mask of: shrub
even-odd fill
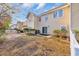
[[[74,30],[77,41],[79,42],[79,30],[76,29]]]
[[[65,29],[61,29],[61,32],[65,33],[69,32]]]
[[[23,33],[24,31],[20,29],[16,28],[14,29],[19,33]]]
[[[23,31],[27,33],[25,34],[35,34],[36,29],[35,31],[35,29],[24,28]]]
[[[2,35],[5,33],[5,29],[4,28],[0,28],[0,44],[4,42],[5,39]]]
[[[60,36],[60,32],[62,31],[58,30],[54,30],[53,32],[56,37],[59,37]]]
[[[74,31],[76,34],[79,33],[79,30],[75,29]]]
[[[54,30],[53,32],[58,34],[59,33],[62,31],[58,30]]]
[[[35,31],[35,29],[24,28],[23,30],[28,31]]]
[[[54,30],[53,32],[56,37],[58,37],[67,38],[68,36],[68,31],[64,29],[60,29],[62,30]]]
[[[66,35],[67,37],[68,31],[66,29],[61,29],[61,35],[65,37]]]
[[[0,44],[1,44],[5,41],[5,37],[1,36],[0,39]]]
[[[1,36],[5,33],[5,29],[1,28],[0,29],[0,36]]]

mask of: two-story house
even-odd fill
[[[28,21],[27,19],[28,22],[26,23],[29,23],[29,27],[33,28],[40,31],[40,34],[53,34],[53,30],[64,28],[68,30],[69,28],[70,14],[70,5],[69,4],[66,4],[59,6],[53,9],[49,10],[46,12],[42,13],[39,17],[37,16],[33,13],[29,13],[27,17]]]
[[[39,30],[39,26],[40,20],[39,22],[40,18],[40,17],[35,15],[34,13],[30,12],[29,14],[28,12],[27,19],[29,19],[25,22],[27,22],[27,27],[31,29],[34,29]]]
[[[70,8],[69,4],[65,4],[67,5],[63,5],[55,8],[46,12],[41,15],[41,20],[39,25],[39,29],[41,33],[46,34],[52,34],[53,32],[53,30],[58,29],[64,28],[69,29],[69,25],[70,15]]]

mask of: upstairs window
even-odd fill
[[[64,13],[64,11],[62,10],[58,10],[54,12],[53,17],[54,18],[62,17]]]
[[[63,16],[64,12],[63,10],[59,10],[58,13],[59,13],[59,17]]]
[[[57,16],[57,11],[55,11],[53,17],[56,18]]]
[[[45,16],[45,21],[49,20],[48,19],[48,16]]]
[[[60,25],[61,30],[66,30],[66,26],[64,25]]]

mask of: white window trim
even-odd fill
[[[54,16],[55,12],[59,11],[58,10],[54,12],[52,17],[54,18],[52,19],[58,19],[63,17],[64,15],[64,9],[63,11],[63,15],[61,16],[60,17],[58,13],[56,14],[58,14],[55,18]],[[60,10],[62,10],[61,8]]]
[[[48,19],[48,15],[44,15],[46,16],[43,16],[44,21],[46,22]],[[47,20],[46,18],[47,16]]]

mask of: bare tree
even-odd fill
[[[1,3],[0,6],[0,17],[2,17],[7,14],[9,15],[14,14],[16,10],[14,10],[16,9],[11,6],[12,4],[5,3]]]
[[[7,15],[11,17],[12,17],[13,14],[17,13],[18,9],[17,9],[14,7],[12,6],[15,4],[9,3],[0,3],[0,21],[3,21],[5,16]],[[11,19],[9,17],[10,20],[9,21],[5,21],[4,24],[5,25],[8,25],[9,26],[11,22]],[[6,27],[7,27],[8,26],[6,26]]]

